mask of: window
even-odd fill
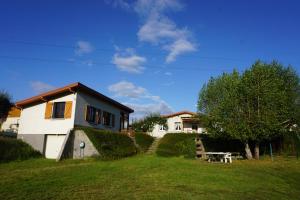
[[[112,127],[115,127],[115,116],[116,115],[112,114]]]
[[[181,123],[179,122],[175,122],[175,130],[181,130]]]
[[[65,108],[65,102],[54,102],[53,109],[53,113],[52,118],[64,118]]]
[[[104,111],[103,112],[103,125],[110,126],[111,124],[111,116],[112,114],[108,112]]]
[[[192,126],[193,131],[194,130],[198,130],[198,125],[194,124]]]
[[[159,125],[159,130],[161,131],[165,131],[166,130],[166,126],[162,125]]]
[[[91,106],[87,106],[86,111],[86,121],[90,122],[91,123],[100,124],[101,122],[101,110]]]

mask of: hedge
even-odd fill
[[[190,158],[192,158],[196,156],[196,151],[195,138],[198,134],[177,133],[169,133],[165,135],[164,136],[160,141],[157,149],[156,154],[160,156],[167,156],[165,157],[174,156],[182,156]]]
[[[225,152],[239,152],[243,155],[244,148],[243,144],[237,140],[231,140],[223,138],[215,138],[208,135],[204,135],[183,133],[167,133],[161,140],[156,153],[160,156],[183,156],[189,158],[194,158],[196,155],[196,151],[195,138],[200,136],[202,142],[206,151]]]
[[[41,157],[41,153],[33,149],[30,145],[26,143],[21,140],[13,138],[1,137],[0,138],[0,162],[6,162],[16,160],[25,160],[27,159]]]
[[[78,130],[83,130],[98,151],[100,155],[99,158],[103,159],[104,160],[112,160],[130,156],[134,155],[138,152],[134,144],[133,140],[126,135],[105,130],[100,130],[87,127],[77,127]]]
[[[146,152],[149,148],[153,142],[154,140],[155,139],[151,136],[149,134],[136,132],[135,134],[135,138],[137,145],[138,145],[141,152]]]

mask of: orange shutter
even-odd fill
[[[84,114],[85,120],[86,122],[88,118],[87,114],[88,116],[88,104],[87,106],[86,104]]]
[[[64,118],[71,118],[72,112],[72,101],[68,101],[65,103],[65,107]]]
[[[45,119],[50,119],[52,117],[52,113],[53,103],[51,102],[47,102],[46,105],[45,115]]]

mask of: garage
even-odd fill
[[[65,135],[47,135],[46,138],[46,143],[45,156],[46,158],[55,159],[57,158],[62,147],[65,137]]]

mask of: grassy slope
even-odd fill
[[[286,160],[282,159],[276,161],[272,163],[270,160],[260,161],[236,161],[230,165],[221,164],[178,158],[165,158],[141,155],[116,161],[74,160],[68,160],[58,163],[51,160],[40,159],[0,164],[0,199],[7,199],[110,199],[300,199],[300,162],[295,159]]]

